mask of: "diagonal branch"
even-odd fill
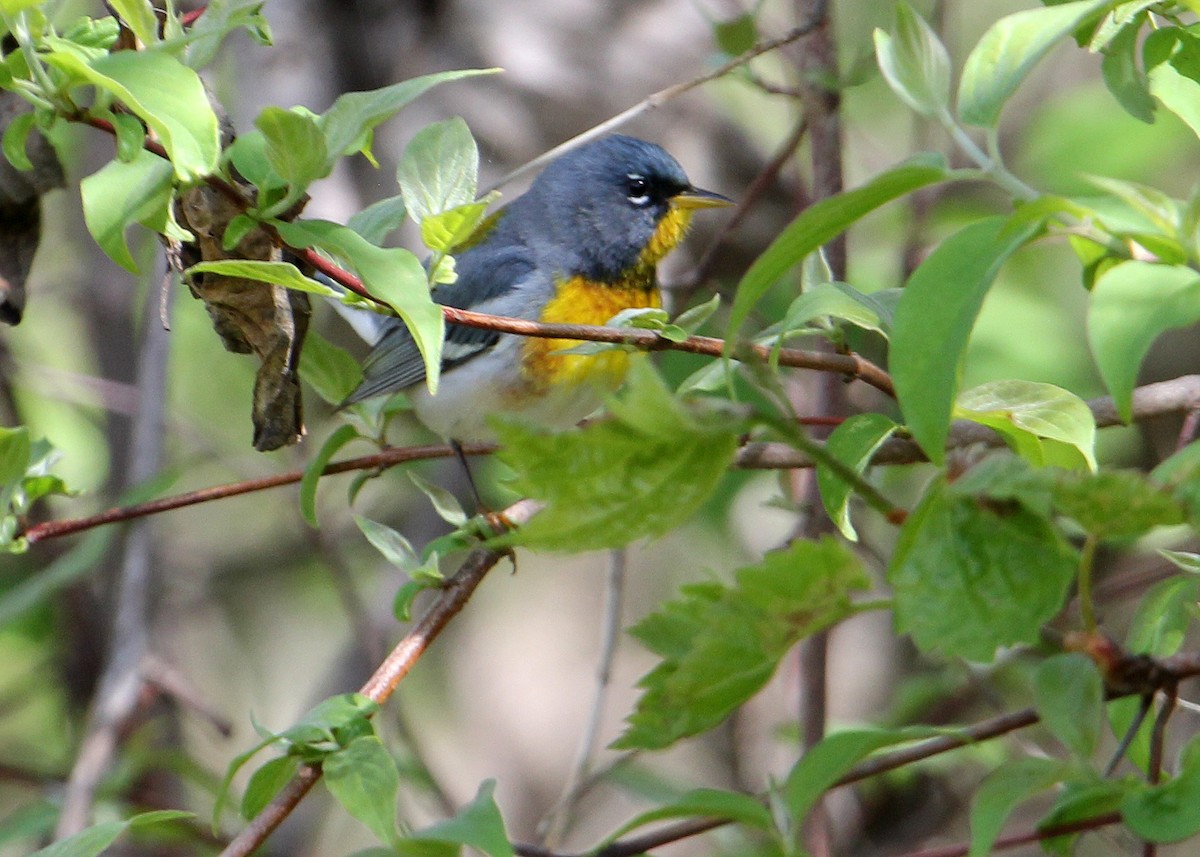
[[[378,703],[384,703],[434,640],[438,637],[450,621],[464,606],[488,572],[506,555],[505,551],[480,547],[472,552],[457,571],[445,584],[436,599],[413,628],[405,635],[358,692]],[[220,857],[247,857],[258,849],[300,802],[321,777],[320,766],[306,765],[284,788],[221,853]],[[526,523],[540,508],[540,504],[522,499],[503,512],[504,517],[515,526]]]

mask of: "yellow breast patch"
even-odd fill
[[[583,344],[581,340],[563,339],[528,338],[523,347],[522,371],[527,381],[540,388],[555,384],[592,383],[614,388],[621,382],[627,370],[629,353],[618,349],[608,350],[595,354],[556,354]],[[580,277],[574,277],[560,284],[556,295],[546,306],[540,320],[549,323],[602,325],[623,310],[633,308],[656,308],[661,306],[661,297],[652,277],[647,285],[609,285],[592,282]]]

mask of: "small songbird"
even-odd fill
[[[727,197],[694,187],[677,161],[657,144],[614,134],[578,148],[550,164],[523,194],[483,222],[467,248],[456,254],[457,281],[434,290],[434,301],[446,306],[542,322],[603,325],[624,309],[661,306],[655,266],[683,238],[695,209],[732,205]],[[451,443],[494,440],[486,420],[494,414],[510,414],[545,427],[571,427],[592,413],[625,377],[630,354],[616,349],[589,354],[568,352],[581,344],[578,340],[531,338],[448,323],[442,359],[442,376],[436,395],[427,391],[422,354],[401,321],[391,320],[364,364],[364,379],[345,404],[407,389],[418,419]]]

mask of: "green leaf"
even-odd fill
[[[737,56],[752,48],[756,43],[758,36],[758,29],[754,14],[744,13],[727,20],[714,23],[713,28],[714,41],[720,51],[730,56]]]
[[[24,10],[33,8],[42,4],[45,0],[0,0],[0,11],[10,15],[15,15]]]
[[[14,485],[24,478],[30,463],[32,447],[28,429],[25,425],[12,428],[0,427],[0,486]]]
[[[397,313],[407,326],[423,356],[426,370],[426,382],[431,392],[436,392],[440,370],[444,323],[441,309],[430,297],[424,269],[419,261],[411,252],[399,248],[383,249],[371,244],[346,226],[319,220],[298,220],[291,223],[271,221],[285,241],[292,247],[317,247],[346,261],[363,281],[371,294],[384,301]]]
[[[1087,19],[1114,5],[1118,0],[1079,0],[1051,6],[1021,11],[1004,17],[991,26],[968,56],[962,73],[958,94],[958,110],[960,118],[967,124],[992,128],[997,125],[1003,105],[1040,59],[1058,42],[1066,37]]]
[[[973,223],[943,241],[911,275],[896,308],[889,361],[899,403],[910,432],[932,462],[941,463],[969,337],[986,294],[1004,262],[1040,228],[1032,224],[1018,230],[1008,230],[1006,217],[991,217]]]
[[[112,94],[153,130],[167,152],[175,175],[182,182],[192,182],[212,173],[216,168],[220,151],[217,118],[209,102],[203,85],[195,72],[168,54],[154,51],[120,51],[104,55],[87,64],[75,54],[64,51],[55,51],[45,55],[47,62],[74,77]]]
[[[274,284],[301,291],[326,297],[337,298],[341,296],[340,292],[317,280],[305,276],[292,263],[254,260],[232,259],[198,263],[188,268],[185,273],[211,273],[228,277],[249,279]]]
[[[859,560],[843,545],[828,537],[818,542],[797,540],[785,549],[768,553],[759,564],[738,570],[732,588],[715,584],[698,584],[684,587],[681,599],[668,603],[635,626],[630,632],[664,660],[638,682],[644,690],[625,733],[613,746],[624,749],[665,747],[677,740],[714,727],[761,688],[773,674],[780,660],[796,642],[842,619],[853,610],[849,594],[868,585]]]
[[[407,213],[402,195],[395,195],[378,201],[351,216],[346,225],[372,244],[381,245],[384,239],[404,223]]]
[[[410,480],[430,501],[439,517],[452,526],[459,527],[467,522],[468,516],[455,496],[449,491],[428,481],[410,469],[407,473]]]
[[[1178,28],[1170,28],[1147,36],[1143,50],[1148,71],[1149,91],[1161,104],[1185,122],[1195,134],[1200,135],[1200,110],[1195,102],[1200,95],[1200,40],[1186,31]]]
[[[417,224],[423,225],[424,219],[448,210],[473,203],[475,199],[479,158],[477,146],[465,121],[458,116],[447,120],[429,125],[417,133],[405,149],[397,168],[397,179],[409,214]]]
[[[1130,652],[1158,657],[1165,657],[1175,654],[1181,648],[1187,630],[1193,618],[1193,609],[1200,596],[1200,579],[1194,576],[1170,578],[1159,582],[1149,589],[1140,599],[1130,625],[1126,640],[1126,647]]]
[[[780,344],[787,335],[801,330],[815,320],[838,319],[848,321],[856,326],[886,335],[885,327],[878,313],[866,303],[857,299],[836,283],[821,283],[799,295],[789,307],[781,324]],[[826,321],[823,327],[829,327]]]
[[[420,557],[411,544],[404,536],[392,528],[355,514],[354,519],[361,532],[389,563],[405,571],[418,567],[421,563]]]
[[[1125,825],[1139,837],[1150,842],[1172,842],[1184,840],[1200,832],[1200,813],[1196,813],[1196,806],[1200,804],[1200,735],[1189,741],[1182,751],[1180,770],[1174,778],[1158,786],[1146,786],[1128,794],[1121,804],[1121,814]]]
[[[300,509],[305,520],[313,527],[318,526],[316,499],[317,488],[324,469],[343,446],[359,437],[357,430],[352,425],[342,425],[332,434],[326,440],[305,469],[300,486]]]
[[[510,422],[494,422],[502,447],[500,458],[516,472],[512,488],[522,495],[545,501],[548,506],[520,529],[500,538],[499,543],[553,550],[583,551],[617,547],[644,537],[657,537],[683,522],[711,495],[732,461],[736,449],[739,426],[726,415],[684,406],[673,397],[648,361],[637,359],[621,397],[610,404],[611,418],[557,434]]]
[[[1128,421],[1132,418],[1132,394],[1140,364],[1156,338],[1166,330],[1189,325],[1200,319],[1200,274],[1188,267],[1161,265],[1138,261],[1128,261],[1111,268],[1097,280],[1092,291],[1088,313],[1088,340],[1100,373],[1123,420]]]
[[[1153,123],[1155,116],[1155,101],[1151,94],[1148,79],[1138,66],[1137,57],[1140,26],[1136,25],[1122,27],[1104,48],[1101,69],[1104,82],[1109,91],[1129,114],[1146,123]]]
[[[1067,775],[1069,768],[1060,760],[1029,757],[1004,763],[984,780],[973,799],[970,813],[971,845],[968,857],[985,857],[992,852],[992,847],[1008,817],[1016,806],[1036,794],[1048,789]]]
[[[77,834],[35,852],[31,857],[95,857],[103,852],[123,833],[131,827],[144,827],[168,821],[194,817],[192,813],[172,810],[164,810],[142,813],[124,821],[105,822],[89,827]]]
[[[948,109],[950,96],[950,60],[945,47],[933,29],[905,1],[896,5],[896,27],[890,34],[876,28],[874,34],[876,56],[881,71],[888,84],[899,97],[915,110],[926,116],[936,115]]]
[[[111,0],[110,5],[143,45],[153,45],[160,41],[158,20],[153,7],[149,0]]]
[[[423,217],[421,221],[421,233],[423,242],[433,251],[443,253],[451,253],[470,239],[484,218],[490,202],[480,201],[462,205]]]
[[[1059,512],[1073,519],[1086,531],[1102,539],[1116,539],[1140,536],[1157,526],[1171,526],[1184,522],[1183,508],[1169,493],[1151,482],[1143,474],[1133,471],[1110,470],[1095,474],[1063,474],[1054,487],[1054,501]]]
[[[1132,785],[1131,780],[1100,780],[1087,779],[1082,782],[1065,781],[1052,807],[1043,817],[1038,827],[1042,830],[1097,817],[1118,810],[1121,801]],[[1075,833],[1044,839],[1041,844],[1044,850],[1059,857],[1069,857],[1076,853],[1074,847],[1081,834]]]
[[[193,68],[200,69],[210,65],[225,37],[238,28],[245,29],[256,42],[263,45],[271,45],[271,34],[269,24],[261,12],[265,0],[211,0],[206,4],[204,14],[194,21],[189,29],[179,40],[187,44],[186,63]]]
[[[94,825],[66,839],[61,840],[35,852],[31,857],[96,857],[108,848],[128,827],[128,821],[114,821]]]
[[[1180,570],[1192,574],[1200,574],[1200,554],[1184,551],[1177,551],[1165,549],[1158,549],[1157,553],[1170,562]]]
[[[369,718],[378,710],[379,705],[361,693],[344,693],[323,700],[307,712],[295,725],[276,735],[268,733],[260,748],[276,741],[282,741],[289,745],[287,752],[298,755],[306,763],[321,764],[330,754],[345,748],[359,737],[373,735],[374,731]]]
[[[702,788],[689,791],[666,805],[644,812],[622,825],[604,839],[597,847],[603,847],[633,830],[654,822],[676,818],[725,818],[744,825],[764,830],[770,829],[772,822],[771,814],[761,800],[746,794],[715,789]]]
[[[883,414],[865,413],[850,417],[833,431],[826,442],[826,452],[851,467],[858,474],[864,473],[876,451],[899,427]],[[830,519],[844,536],[851,541],[857,541],[857,533],[850,520],[849,505],[854,490],[852,486],[840,478],[826,465],[817,464],[817,481],[822,502]]]
[[[392,845],[399,841],[396,819],[399,784],[399,774],[394,760],[379,738],[372,734],[355,739],[342,749],[329,755],[322,764],[325,783],[331,794],[350,814],[365,825],[384,843]]]
[[[328,404],[340,405],[362,380],[362,373],[360,363],[344,349],[335,345],[316,332],[309,329],[300,358],[300,375]]]
[[[936,651],[977,661],[990,661],[998,647],[1037,642],[1040,626],[1060,610],[1077,565],[1075,553],[1045,518],[1018,504],[989,503],[958,492],[939,481],[934,483],[903,526],[887,574],[893,587],[896,622],[899,631],[909,633],[922,651]]]
[[[475,76],[497,73],[500,69],[480,69],[450,71],[423,76],[371,91],[347,93],[340,96],[328,110],[318,118],[318,123],[325,136],[330,169],[336,158],[364,150],[371,129],[390,118],[426,91],[440,84]]]
[[[948,174],[946,163],[941,156],[923,155],[882,173],[864,185],[817,202],[807,208],[785,228],[751,266],[739,283],[730,316],[727,339],[732,342],[757,302],[788,270],[868,213],[886,203],[922,187],[944,180]]]
[[[1041,721],[1077,758],[1086,763],[1095,751],[1105,719],[1104,710],[1105,693],[1103,681],[1094,663],[1080,652],[1054,655],[1039,665],[1034,677],[1034,702]]]
[[[26,151],[26,143],[36,124],[36,117],[32,111],[16,114],[8,123],[4,130],[0,143],[5,157],[13,167],[21,171],[29,171],[34,168]]]
[[[689,335],[693,335],[715,314],[720,307],[721,301],[721,294],[714,294],[709,300],[704,303],[692,307],[679,314],[674,320],[673,324]]]
[[[1096,428],[1094,416],[1084,401],[1069,391],[1050,384],[1018,380],[1002,380],[986,383],[960,394],[954,407],[954,416],[989,426],[1005,437],[1017,452],[1036,466],[1059,462],[1048,461],[1047,446],[1039,441],[1052,440],[1065,444],[1078,453],[1076,464],[1082,463],[1092,470],[1097,469],[1094,454]]]
[[[285,755],[271,759],[255,771],[248,783],[242,801],[240,810],[243,817],[248,820],[256,817],[296,774],[301,766],[300,758],[292,755]]]
[[[845,730],[828,735],[808,750],[791,769],[783,785],[783,795],[790,816],[796,824],[805,817],[823,793],[833,786],[858,763],[872,753],[888,746],[929,737],[933,730],[915,727],[895,730],[867,729]]]
[[[493,797],[495,781],[489,780],[482,783],[473,801],[461,809],[454,817],[436,823],[415,833],[411,839],[462,844],[478,850],[492,857],[513,857],[514,851],[507,834],[502,817]]]
[[[138,157],[141,150],[145,147],[146,131],[145,126],[137,117],[127,113],[109,113],[108,119],[112,123],[116,139],[118,159],[125,162],[133,161]]]
[[[286,110],[274,106],[264,108],[255,120],[255,127],[262,133],[265,143],[265,155],[273,171],[292,187],[288,196],[273,206],[276,210],[286,209],[304,193],[310,183],[329,174],[329,168],[324,136],[312,115],[298,110]]]
[[[139,272],[125,240],[125,228],[137,222],[157,232],[162,232],[166,227],[173,190],[173,171],[170,163],[144,150],[140,150],[132,162],[111,161],[94,174],[83,179],[80,184],[84,218],[89,231],[100,248],[116,263],[133,273]]]

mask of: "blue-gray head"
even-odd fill
[[[653,274],[655,264],[681,240],[694,209],[731,204],[724,196],[695,188],[678,162],[660,146],[628,136],[614,134],[585,145],[562,156],[545,169],[518,203],[521,233],[530,246],[542,251],[549,249],[565,276],[580,275],[603,282],[620,282],[635,274]]]

